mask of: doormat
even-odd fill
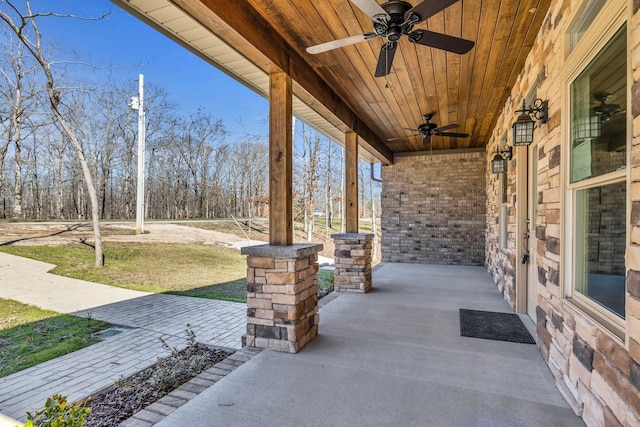
[[[519,343],[535,344],[535,341],[530,334],[517,314],[460,309],[460,326],[461,336],[503,341]]]

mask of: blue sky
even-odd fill
[[[222,121],[234,140],[247,134],[268,137],[268,103],[265,99],[226,75],[107,0],[32,0],[32,8],[36,11],[47,11],[72,14],[85,17],[97,17],[111,11],[107,18],[97,21],[87,21],[63,18],[48,18],[38,21],[45,42],[54,44],[65,52],[74,53],[85,62],[96,66],[110,68],[112,74],[120,79],[129,79],[133,82],[140,74],[144,74],[145,84],[152,83],[166,89],[185,114],[193,113],[200,107]]]

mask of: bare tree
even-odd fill
[[[332,182],[333,178],[332,173],[332,145],[334,144],[331,140],[327,140],[326,162],[325,181],[325,186],[324,190],[325,194],[325,240],[328,240],[330,231],[329,230],[333,228],[332,219],[333,215],[332,194]]]
[[[42,37],[35,19],[41,16],[51,16],[55,14],[34,14],[31,9],[30,0],[25,0],[26,13],[21,12],[10,0],[4,0],[15,16],[10,16],[8,12],[0,11],[0,18],[16,36],[36,62],[46,80],[46,91],[50,110],[58,124],[75,149],[83,174],[86,187],[90,197],[95,246],[95,267],[104,266],[102,243],[100,231],[99,205],[93,178],[85,156],[83,145],[65,118],[62,101],[62,94],[57,85],[52,69],[52,64],[45,56],[41,41]]]
[[[345,151],[344,146],[341,151],[340,166],[340,191],[341,195],[339,207],[341,227],[340,232],[343,233],[345,232],[345,213],[344,204],[345,182],[345,169],[344,161]]]
[[[359,183],[358,184],[359,200],[358,204],[360,212],[358,214],[360,218],[364,218],[366,214],[366,209],[365,198],[366,194],[365,181],[363,162],[360,160],[358,160],[358,179]]]
[[[55,184],[55,199],[54,208],[50,211],[57,219],[65,219],[65,205],[64,201],[65,187],[65,177],[67,162],[65,157],[67,152],[68,144],[64,135],[57,133],[48,136],[53,139],[47,146],[50,161],[52,165],[52,188]]]
[[[220,120],[215,120],[209,115],[199,111],[183,122],[178,137],[179,154],[183,159],[189,175],[188,184],[194,196],[193,215],[197,217],[202,217],[205,210],[207,191],[207,187],[209,180],[209,167],[213,151],[219,140],[226,132]]]
[[[3,170],[4,163],[9,147],[13,142],[14,153],[13,218],[19,218],[23,216],[22,207],[23,186],[22,173],[23,164],[22,151],[22,144],[25,137],[24,130],[29,115],[33,110],[37,95],[34,75],[35,67],[28,65],[24,59],[24,47],[20,45],[14,45],[12,39],[8,46],[8,54],[4,57],[6,60],[0,69],[0,75],[3,81],[0,87],[0,96],[7,106],[7,118],[3,121],[5,137],[0,148],[0,171]],[[4,182],[4,176],[0,172],[0,189]]]
[[[303,195],[304,217],[304,230],[307,234],[307,241],[311,242],[312,238],[314,222],[314,212],[316,204],[316,192],[318,187],[319,171],[319,159],[320,135],[317,131],[312,135],[308,135],[307,128],[303,123],[302,127],[303,145],[302,159],[303,163]]]

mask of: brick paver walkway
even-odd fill
[[[102,320],[128,329],[97,344],[0,379],[0,412],[16,419],[25,421],[25,412],[41,408],[47,397],[59,393],[67,396],[71,401],[89,396],[109,386],[119,379],[137,372],[153,364],[158,357],[167,354],[158,338],[163,337],[169,345],[182,348],[186,345],[185,330],[188,323],[196,334],[197,341],[205,344],[240,349],[241,337],[246,328],[246,304],[161,294],[146,294],[132,291],[118,290],[118,301],[114,302],[113,292],[107,290],[108,298],[102,301],[96,295],[105,294],[105,285],[77,281],[45,273],[37,261],[19,259],[0,253],[0,270],[12,273],[1,277],[0,297],[8,298],[2,288],[11,286],[13,298],[34,305],[38,292],[48,308],[56,310],[47,294],[48,285],[55,281],[56,286],[64,286],[67,279],[74,286],[81,286],[86,293],[81,307],[92,307],[71,314]],[[21,275],[16,272],[17,268],[29,268],[29,274]],[[93,306],[85,301],[93,296]],[[36,277],[33,271],[43,271]]]

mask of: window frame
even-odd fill
[[[564,213],[561,220],[562,237],[561,241],[564,248],[560,259],[564,272],[561,278],[561,291],[565,300],[599,324],[604,330],[624,344],[626,332],[626,320],[582,294],[575,289],[578,262],[576,255],[583,249],[577,248],[576,229],[577,195],[578,191],[626,181],[626,245],[629,245],[631,228],[629,219],[630,215],[629,190],[630,182],[630,157],[632,133],[632,121],[630,111],[631,100],[632,74],[629,44],[630,36],[627,6],[625,0],[609,0],[598,14],[577,44],[570,50],[566,49],[566,60],[561,72],[562,90],[562,111],[561,115],[562,131],[561,193],[561,208]],[[626,24],[626,43],[627,89],[626,122],[627,126],[626,141],[626,161],[624,169],[577,181],[571,183],[571,86],[581,74]],[[565,32],[567,45],[571,42],[572,26],[580,19],[576,16]]]

